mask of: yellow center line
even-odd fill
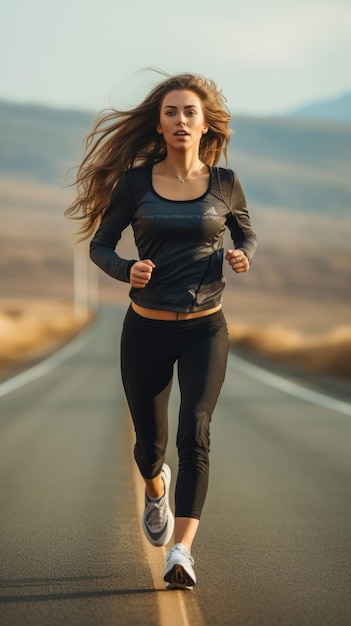
[[[166,547],[154,547],[148,542],[143,533],[141,524],[141,520],[144,509],[145,493],[145,487],[136,464],[134,461],[133,466],[133,478],[137,503],[138,516],[140,520],[140,528],[145,556],[150,566],[154,587],[157,592],[160,626],[203,626],[203,619],[193,591],[189,590],[167,590],[166,584],[163,580],[163,576],[165,565]],[[191,615],[187,614],[191,611]]]

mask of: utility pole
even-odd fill
[[[98,275],[97,268],[94,266],[88,269],[88,248],[86,244],[81,243],[74,245],[74,307],[74,317],[77,322],[86,322],[92,308],[95,312],[98,308],[99,295],[98,290]]]

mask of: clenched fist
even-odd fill
[[[242,250],[239,249],[227,250],[225,257],[229,264],[236,273],[242,273],[248,271],[250,266],[248,259]]]
[[[132,265],[130,272],[130,283],[132,287],[139,288],[144,288],[148,283],[150,281],[153,269],[157,266],[149,259],[145,259],[147,260],[138,261]]]

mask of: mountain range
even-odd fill
[[[351,123],[302,118],[301,110],[290,117],[257,117],[239,116],[232,119],[233,134],[228,154],[228,166],[237,171],[252,202],[288,210],[322,213],[349,214],[351,201],[350,173],[351,159]],[[64,110],[35,105],[29,105],[0,101],[0,133],[2,140],[2,149],[0,155],[0,176],[32,181],[63,187],[73,180],[68,171],[80,162],[82,155],[82,141],[94,119],[93,112],[74,110]],[[329,110],[331,117],[336,108],[335,103]],[[350,96],[346,94],[343,103]]]

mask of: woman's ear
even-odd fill
[[[158,124],[157,123],[156,129],[159,134],[163,134],[161,126]]]
[[[206,134],[208,132],[209,128],[209,126],[205,126],[202,130],[202,134]]]

